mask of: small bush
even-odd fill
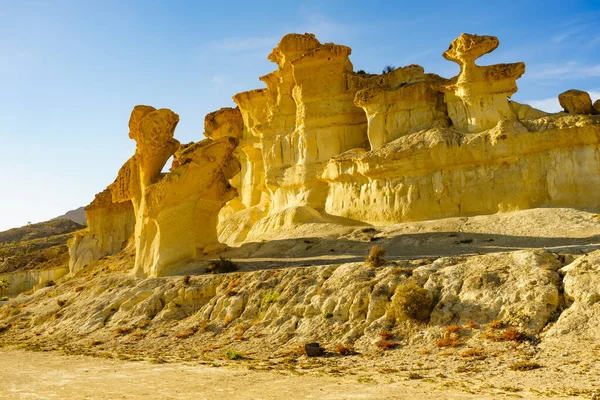
[[[84,287],[82,286],[78,286],[74,288],[74,292],[76,293],[80,292],[84,290]]]
[[[182,279],[182,284],[185,286],[189,285],[191,278],[191,276],[189,275],[185,275]]]
[[[478,325],[473,321],[469,321],[465,326],[471,329],[474,329],[478,327]]]
[[[56,286],[56,283],[52,280],[48,280],[42,283],[42,287],[49,287]]]
[[[432,297],[427,291],[412,280],[408,280],[403,283],[398,285],[391,300],[391,314],[395,317],[396,321],[404,319],[411,319],[421,321],[425,321],[430,317],[432,302]]]
[[[219,260],[215,260],[210,263],[206,268],[206,272],[214,274],[221,273],[226,273],[233,272],[239,270],[239,267],[229,259],[225,259],[220,255]]]
[[[361,69],[362,70],[359,70],[355,73],[360,74],[362,75],[367,73],[366,72],[366,71]]]
[[[382,338],[384,340],[390,340],[394,338],[394,336],[391,332],[387,331],[380,331],[378,334],[378,336]]]
[[[521,362],[517,362],[510,365],[509,368],[510,369],[514,371],[527,371],[541,368],[544,366],[534,362],[525,361]]]
[[[440,339],[436,342],[436,346],[439,347],[449,347],[453,348],[458,346],[462,344],[458,335],[454,334],[452,335],[446,336]]]
[[[147,318],[142,320],[137,324],[137,328],[142,329],[143,329],[149,326],[152,321],[151,319]]]
[[[244,358],[242,354],[241,353],[234,350],[227,350],[225,354],[228,359],[233,360],[237,360],[242,359]]]
[[[448,335],[448,336],[454,333],[459,334],[459,333],[462,328],[461,326],[454,324],[453,325],[449,325],[444,327],[443,329],[446,335]]]
[[[324,314],[324,318],[328,319],[333,317],[334,315],[333,313],[329,312]]]
[[[366,259],[365,258],[365,263],[370,266],[375,267],[379,267],[385,264],[385,258],[384,260],[385,253],[385,249],[380,246],[372,246]]]
[[[411,372],[410,374],[409,372],[408,376],[407,376],[409,380],[417,380],[425,378],[421,375],[417,373]]]
[[[338,355],[346,356],[355,354],[355,352],[352,346],[339,344],[335,348],[336,353],[340,354]]]
[[[485,358],[485,351],[483,350],[474,349],[470,349],[460,354],[461,357],[470,358],[482,359]]]
[[[503,327],[503,323],[501,321],[497,320],[493,320],[488,326],[490,327],[488,328],[495,330],[495,329],[499,329]]]
[[[179,332],[176,334],[174,336],[179,339],[186,339],[192,336],[196,333],[198,329],[196,327],[192,327],[180,332]]]
[[[391,65],[386,65],[382,71],[383,74],[387,74],[394,71],[396,68],[395,66]]]
[[[115,332],[115,336],[120,336],[128,334],[133,330],[131,327],[119,327]]]
[[[89,344],[89,346],[97,346],[103,344],[103,342],[99,340],[92,339]]]
[[[385,351],[393,349],[398,346],[398,343],[390,340],[381,340],[377,342],[376,341],[375,346],[382,350],[386,350]]]
[[[509,341],[522,342],[527,338],[526,334],[519,330],[514,328],[509,328],[504,331],[501,336],[501,339],[505,341]]]
[[[62,308],[63,307],[65,306],[67,302],[66,300],[58,299],[56,301],[58,306]]]
[[[279,293],[269,290],[263,296],[261,303],[260,309],[263,310],[267,309],[270,305],[275,303],[278,301],[279,297]]]

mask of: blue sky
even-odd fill
[[[440,56],[461,32],[495,35],[501,40],[499,50],[478,60],[480,65],[525,61],[528,72],[518,81],[520,89],[513,99],[556,112],[558,93],[573,88],[590,91],[594,99],[600,96],[600,1],[482,2],[329,1],[215,1],[209,2],[174,0],[154,1],[0,0],[0,167],[3,172],[0,188],[0,230],[50,218],[87,203],[114,179],[120,166],[134,153],[134,142],[127,137],[127,123],[132,107],[141,104],[171,108],[182,117],[175,136],[182,142],[202,140],[204,114],[233,104],[231,95],[263,86],[257,78],[275,69],[266,57],[284,33],[313,32],[321,42],[333,42],[351,46],[353,67],[377,74],[387,64],[399,66],[415,63],[425,66],[426,71],[452,78],[459,67]]]

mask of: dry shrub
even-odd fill
[[[219,256],[219,260],[215,260],[210,263],[206,268],[206,272],[214,274],[220,273],[224,273],[233,272],[239,270],[239,267],[229,259],[225,259],[221,256]]]
[[[185,286],[189,285],[191,278],[191,276],[189,275],[185,275],[182,279],[182,284]]]
[[[340,344],[335,347],[335,350],[339,355],[346,356],[355,354],[355,352],[352,346],[350,345],[346,345]]]
[[[462,344],[462,343],[458,335],[454,334],[452,334],[439,339],[436,343],[437,348],[438,347],[451,347],[453,348],[458,346]]]
[[[510,369],[514,371],[527,371],[542,368],[542,365],[538,364],[538,363],[526,361],[521,361],[523,362],[516,362],[510,365],[509,368]]]
[[[398,346],[398,343],[394,341],[388,340],[381,340],[377,342],[376,341],[375,346],[382,350],[389,350],[393,349]]]
[[[103,344],[103,342],[99,340],[92,339],[89,344],[89,346],[97,346]]]
[[[477,328],[479,326],[473,321],[469,321],[465,326],[468,328],[473,329]]]
[[[459,333],[462,328],[461,326],[454,324],[446,326],[443,329],[446,335],[447,336],[448,336],[454,333],[459,334]]]
[[[240,341],[244,340],[244,336],[243,338],[246,328],[247,327],[243,324],[238,324],[236,327],[236,340]]]
[[[523,342],[527,337],[525,333],[517,329],[513,328],[508,328],[502,333],[501,338],[502,340],[507,341]]]
[[[142,329],[143,329],[149,326],[152,321],[151,319],[147,318],[142,320],[137,324],[137,328]]]
[[[503,322],[502,322],[498,320],[494,320],[488,324],[489,328],[495,330],[495,329],[499,329],[503,327]]]
[[[470,357],[474,358],[481,359],[485,358],[485,351],[483,350],[474,349],[470,349],[460,354],[461,357],[466,357],[464,358]]]
[[[119,327],[115,332],[115,336],[120,336],[128,334],[133,330],[131,327]]]
[[[407,376],[408,379],[411,380],[417,380],[425,378],[423,376],[419,374],[414,372],[410,372]]]
[[[192,336],[198,331],[198,327],[194,326],[189,328],[174,335],[176,338],[181,339],[186,339]]]
[[[380,331],[379,333],[378,331],[378,336],[382,338],[384,340],[390,340],[394,338],[394,336],[391,332],[387,331]]]
[[[385,249],[380,246],[371,246],[369,253],[365,260],[366,264],[373,267],[379,267],[385,264],[385,258],[384,260],[385,253]]]
[[[398,285],[391,300],[390,307],[391,314],[395,317],[396,321],[405,319],[409,319],[421,321],[425,321],[430,317],[432,302],[432,297],[429,292],[420,286],[415,282],[411,280],[408,280]]]
[[[62,307],[61,308],[65,306],[67,302],[67,301],[62,299],[58,299],[56,300],[58,307]]]
[[[80,292],[84,290],[84,286],[78,286],[74,288],[74,292],[76,293]]]

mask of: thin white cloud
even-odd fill
[[[555,36],[551,39],[552,41],[553,42],[557,44],[562,42],[566,39],[582,32],[587,29],[587,25],[583,26],[579,26],[568,30],[560,34]]]
[[[215,84],[219,85],[220,84],[224,83],[224,76],[220,75],[216,75],[212,77],[209,82]]]
[[[562,80],[571,79],[578,79],[596,77],[600,77],[600,64],[590,65],[583,65],[575,61],[570,61],[564,64],[547,64],[537,68],[533,68],[534,72],[528,75],[529,78],[538,79],[558,79]]]

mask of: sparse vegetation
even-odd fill
[[[380,246],[372,246],[366,259],[365,258],[365,263],[369,266],[374,267],[378,267],[383,266],[386,262],[384,258],[385,254],[385,249]]]
[[[182,279],[182,283],[184,286],[188,286],[190,282],[191,278],[191,276],[186,274]]]
[[[115,332],[115,336],[121,336],[129,334],[133,329],[130,327],[119,327],[121,328],[117,328]]]
[[[226,357],[231,360],[237,360],[242,359],[244,358],[242,354],[242,353],[239,352],[234,350],[227,350],[225,354]]]
[[[468,328],[473,329],[475,329],[479,326],[473,321],[469,321],[465,326]]]
[[[538,363],[534,362],[526,361],[522,361],[520,362],[516,362],[510,365],[509,368],[510,369],[514,371],[527,371],[542,368],[543,366]]]
[[[412,372],[410,372],[407,376],[408,379],[411,380],[416,380],[423,379],[424,377],[418,373]]]
[[[225,259],[221,256],[219,256],[219,260],[215,260],[210,263],[206,268],[206,272],[214,274],[223,273],[235,272],[235,271],[239,270],[239,267],[229,259]]]
[[[452,335],[441,338],[436,342],[436,346],[439,347],[449,347],[453,348],[458,346],[462,344],[462,343],[459,336],[455,334],[452,334]]]
[[[378,331],[378,336],[382,338],[384,340],[390,340],[394,338],[394,336],[391,332],[387,331],[380,331],[379,333]]]
[[[502,340],[507,341],[523,342],[527,337],[527,335],[523,332],[517,329],[513,328],[508,328],[502,333],[501,338]]]
[[[391,340],[380,340],[375,343],[375,346],[380,349],[385,351],[390,350],[395,348],[400,344],[396,342]]]
[[[270,305],[275,303],[278,301],[279,297],[279,293],[269,290],[264,294],[262,299],[261,302],[261,307],[260,305],[261,310],[266,310]]]
[[[501,321],[497,320],[494,320],[489,323],[488,327],[493,330],[499,329],[503,327],[503,323]]]
[[[415,282],[409,279],[398,285],[392,298],[390,303],[391,311],[396,320],[411,319],[421,321],[425,321],[430,317],[432,302],[432,296],[423,288]]]
[[[340,344],[335,347],[336,354],[337,352],[339,355],[346,356],[355,354],[355,352],[352,346]]]
[[[446,326],[443,329],[446,335],[450,335],[456,333],[458,334],[461,331],[462,327],[458,325],[454,324]]]
[[[486,358],[484,350],[474,349],[470,349],[460,354],[461,357],[468,358],[482,359]]]
[[[383,74],[387,74],[394,71],[396,68],[395,66],[391,65],[387,65],[383,68],[382,72]]]
[[[176,333],[174,336],[179,339],[186,339],[192,336],[197,332],[198,328],[194,326],[184,330],[184,331]]]
[[[366,71],[361,69],[362,70],[359,70],[355,73],[360,74],[362,75],[367,74]]]

